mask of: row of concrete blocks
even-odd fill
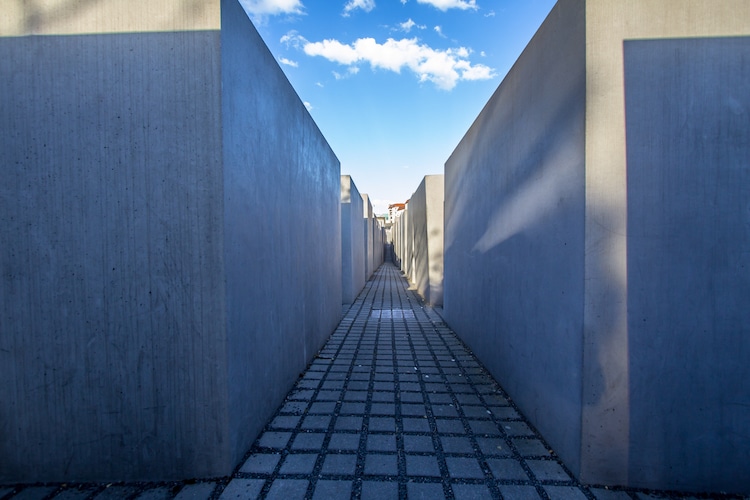
[[[0,26],[0,242],[0,483],[31,482],[161,480],[226,476],[232,472],[299,376],[341,319],[342,292],[341,183],[339,162],[237,0],[194,2],[179,0],[122,2],[103,0],[61,16],[35,11],[35,30],[48,36],[22,36],[24,27],[8,28],[13,10]],[[361,279],[378,263],[373,251]],[[90,34],[103,26],[116,33]],[[376,245],[374,225],[367,247]]]
[[[391,227],[391,237],[395,262],[401,269],[407,279],[411,282],[425,302],[436,307],[443,304],[443,270],[444,180],[443,175],[427,175],[422,181],[403,209],[397,213]]]
[[[384,260],[385,229],[374,214],[372,205],[367,194],[360,194],[350,175],[341,175],[341,182],[342,283],[343,304],[352,304],[367,281]]]

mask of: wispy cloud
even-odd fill
[[[308,112],[312,110],[313,108],[313,107],[310,102],[306,101],[303,101],[304,106],[305,106],[308,111]]]
[[[347,4],[344,7],[344,11],[342,15],[348,17],[353,10],[360,9],[364,10],[366,12],[372,11],[375,7],[375,0],[349,0]]]
[[[444,12],[450,9],[471,10],[477,10],[478,8],[475,0],[417,0],[418,3],[431,5],[436,8]]]
[[[287,59],[287,58],[282,57],[278,59],[281,64],[282,64],[293,67],[298,67],[298,63],[295,61]]]
[[[417,38],[395,40],[390,38],[384,43],[378,43],[372,38],[360,38],[352,44],[346,44],[334,39],[329,39],[318,42],[310,42],[297,35],[286,35],[297,37],[297,41],[307,55],[318,56],[349,67],[349,75],[355,74],[358,69],[357,64],[368,62],[372,69],[383,69],[399,73],[405,68],[416,74],[420,82],[428,81],[445,90],[452,90],[459,81],[490,79],[496,76],[493,68],[480,64],[472,64],[469,60],[470,51],[463,47],[443,50],[435,49],[420,43]]]
[[[419,29],[426,29],[426,25],[419,25],[410,18],[406,21],[398,24],[398,30],[402,31],[407,33],[411,31],[411,29],[415,27]]]
[[[303,14],[303,5],[301,0],[240,0],[241,5],[243,6],[247,13],[256,19],[262,19],[267,16],[286,14]]]
[[[493,10],[484,15],[486,16],[484,17],[495,17],[496,14],[494,10]]]
[[[444,38],[447,38],[445,34],[443,33],[442,28],[442,27],[438,25],[433,28],[436,33],[440,36]]]

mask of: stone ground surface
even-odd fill
[[[615,489],[583,485],[576,480],[514,406],[505,393],[443,321],[437,311],[422,304],[398,269],[388,262],[378,270],[352,306],[345,309],[342,322],[297,383],[232,478],[161,484],[89,484],[0,486],[0,500],[165,499],[351,499],[489,499],[493,498],[570,500],[597,499],[602,500],[709,497],[663,492]]]

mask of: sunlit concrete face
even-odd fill
[[[0,38],[0,160],[0,268],[4,269],[0,282],[0,482],[151,480],[225,476],[232,471],[298,376],[338,322],[341,308],[340,171],[337,159],[237,2],[221,1],[223,20],[218,31],[219,2],[208,3],[209,22],[176,22],[180,32],[134,32],[134,25],[123,21],[120,33]],[[153,9],[129,2],[147,25]],[[76,2],[83,10],[114,2]],[[172,13],[179,2],[153,3]]]
[[[443,220],[444,188],[443,175],[431,175],[425,177],[411,197],[409,205],[413,232],[414,263],[413,278],[417,291],[427,303],[436,306],[442,305],[443,285]]]
[[[686,490],[747,491],[750,487],[741,469],[746,463],[748,424],[740,415],[750,396],[739,384],[749,376],[740,360],[748,358],[747,317],[737,308],[750,300],[742,248],[747,250],[747,212],[739,200],[747,198],[748,78],[743,60],[750,21],[750,4],[740,1],[560,1],[446,164],[445,312],[448,322],[481,358],[578,477],[588,482]],[[702,403],[700,425],[690,414],[699,397]],[[665,42],[665,38],[700,38],[692,42]]]

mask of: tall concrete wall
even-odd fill
[[[363,210],[364,224],[363,233],[365,245],[365,279],[368,281],[376,269],[374,265],[374,240],[373,242],[374,229],[376,222],[374,218],[374,214],[372,204],[369,199],[369,194],[362,194],[363,204]]]
[[[0,162],[0,232],[2,240],[0,298],[0,482],[145,480],[229,475],[339,318],[341,301],[339,163],[236,0],[226,0],[209,5],[209,22],[177,23],[187,31],[0,38]],[[132,4],[135,18],[146,19],[151,11]]]
[[[698,491],[750,491],[746,465],[750,452],[750,423],[743,409],[749,404],[748,369],[750,319],[740,311],[750,298],[750,276],[743,265],[748,246],[747,195],[749,116],[747,52],[749,30],[750,4],[742,1],[560,0],[446,164],[445,286],[444,309],[446,320],[473,349],[577,476],[586,482]]]
[[[350,175],[341,175],[341,214],[342,248],[342,288],[343,304],[352,304],[365,284],[365,242],[363,237],[365,229],[365,219],[359,215],[363,213],[363,199]]]
[[[418,293],[431,305],[442,305],[443,301],[443,231],[444,179],[443,175],[430,175],[425,177],[411,197],[409,205],[413,240],[413,268],[411,274]]]

